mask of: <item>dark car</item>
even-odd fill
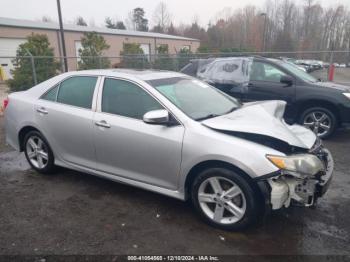
[[[244,102],[263,100],[283,100],[287,102],[287,105],[284,117],[288,124],[299,123],[310,128],[321,138],[328,138],[338,127],[350,124],[350,87],[330,82],[324,82],[301,70],[296,66],[281,60],[258,57],[232,57],[234,58],[201,59],[193,60],[180,71],[189,75],[195,76],[207,82],[229,95],[239,99]]]

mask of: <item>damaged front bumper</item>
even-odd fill
[[[264,183],[267,188],[264,193],[267,203],[269,203],[272,210],[279,209],[283,207],[288,207],[292,204],[302,206],[312,206],[316,204],[318,198],[322,197],[328,189],[332,179],[334,166],[334,161],[331,154],[328,149],[324,148],[320,141],[309,153],[316,155],[324,164],[325,169],[313,176],[302,176],[299,174],[282,170],[270,177],[258,182],[258,184]]]

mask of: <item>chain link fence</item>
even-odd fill
[[[169,54],[145,55],[127,55],[111,57],[99,56],[101,57],[66,57],[68,65],[68,71],[94,69],[122,68],[141,69],[149,69],[179,71],[193,59],[201,59],[223,57],[252,56],[260,56],[270,58],[277,58],[286,60],[299,66],[323,79],[327,79],[327,72],[330,64],[335,64],[335,81],[337,81],[337,73],[344,71],[345,78],[340,77],[339,82],[346,83],[350,83],[350,69],[346,71],[345,67],[350,67],[350,52],[346,51],[311,51],[309,52],[252,52],[230,53],[191,53]],[[19,74],[17,77],[25,76],[30,78],[31,83],[34,85],[43,81],[53,76],[64,72],[64,57],[28,56],[18,57],[0,56],[0,80],[5,80],[13,78],[14,74]],[[20,65],[21,70],[12,71]],[[346,74],[349,76],[347,79]]]

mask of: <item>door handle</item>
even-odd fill
[[[37,108],[36,110],[38,113],[45,114],[45,115],[49,113],[48,112],[44,107],[39,107],[41,108]]]
[[[102,121],[95,122],[95,125],[100,127],[109,128],[112,126],[105,121],[106,120],[100,120]]]

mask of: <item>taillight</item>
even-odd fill
[[[7,99],[4,99],[3,104],[3,109],[5,110],[9,103],[9,98],[5,98]]]

